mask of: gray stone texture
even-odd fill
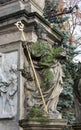
[[[43,11],[45,3],[45,0],[41,0],[39,3],[38,0],[25,0],[26,4],[25,5],[25,9],[29,12],[36,12],[40,14],[41,15],[43,15]]]
[[[62,38],[61,34],[57,31],[50,28],[50,26],[39,14],[41,14],[41,16],[43,12],[41,10],[43,9],[42,5],[44,4],[40,2],[42,4],[38,6],[37,4],[36,5],[37,0],[35,2],[30,0],[12,0],[10,1],[0,5],[0,54],[4,54],[6,57],[9,53],[10,54],[7,59],[8,60],[4,60],[6,66],[16,63],[18,71],[17,76],[17,86],[16,97],[15,95],[13,96],[15,100],[14,100],[13,104],[15,107],[14,112],[12,112],[12,114],[14,115],[9,118],[9,115],[5,116],[2,115],[1,110],[2,112],[1,108],[0,109],[0,130],[19,130],[20,128],[18,122],[20,119],[24,118],[24,101],[25,97],[24,92],[24,84],[25,80],[22,76],[20,71],[18,70],[23,69],[24,64],[27,60],[22,47],[22,40],[23,42],[22,34],[17,28],[15,25],[15,23],[21,20],[22,20],[25,25],[25,26],[24,30],[27,42],[31,43],[32,42],[36,42],[38,38],[36,27],[35,25],[40,24],[44,27],[47,33],[47,41],[52,45],[57,41],[61,42]],[[36,11],[39,13],[38,15],[37,13],[31,13],[31,12]],[[1,61],[1,57],[0,59],[0,68],[2,64]],[[5,108],[5,112],[6,110],[9,112],[7,113],[10,113],[7,109],[9,108]],[[15,55],[15,52],[19,53],[17,54],[19,55]],[[10,56],[12,52],[14,56]],[[32,15],[28,14],[30,11],[31,14]],[[0,107],[1,107],[1,101],[0,102]],[[10,107],[9,105],[8,103],[8,107]],[[40,1],[44,2],[43,0]],[[8,78],[7,75],[6,78]],[[8,75],[7,72],[6,74]],[[14,113],[15,111],[15,114],[13,114]],[[1,96],[0,99],[1,100]]]
[[[43,124],[39,122],[33,121],[31,121],[21,120],[20,125],[24,130],[64,130],[65,125],[66,127],[67,121],[62,119],[57,119],[59,120],[51,120],[48,122],[45,123],[47,124]],[[43,123],[44,123],[44,122],[43,121]]]
[[[3,16],[11,14],[20,10],[23,10],[25,6],[24,5],[21,0],[13,0],[15,1],[12,0],[12,1],[5,3],[0,6],[0,17]]]
[[[17,130],[19,129],[18,122],[20,113],[19,109],[20,109],[19,107],[20,103],[20,93],[19,95],[20,91],[20,87],[19,89],[20,84],[19,71],[17,71],[17,78],[14,72],[11,77],[11,74],[8,72],[12,71],[10,69],[13,64],[17,65],[18,69],[20,65],[19,60],[19,55],[20,49],[18,48],[20,48],[18,44],[20,43],[14,43],[12,47],[12,44],[0,45],[0,50],[1,54],[3,54],[5,58],[4,59],[3,66],[2,66],[4,69],[4,74],[6,78],[6,79],[8,83],[10,79],[11,84],[10,82],[8,86],[2,86],[5,88],[1,89],[3,88],[0,86],[0,90],[4,90],[6,89],[6,92],[2,91],[0,97],[0,107],[1,105],[0,110],[0,129],[5,130],[5,129],[8,130],[15,130],[13,129]],[[3,100],[4,98],[4,103],[3,105]],[[1,65],[0,63],[0,67],[1,69]],[[14,79],[15,77],[15,81]],[[3,97],[2,96],[3,93]],[[13,96],[10,96],[11,95]]]
[[[1,107],[0,108],[0,119],[7,118],[13,118],[17,113],[17,86],[18,88],[17,79],[17,70],[18,56],[18,52],[16,51],[12,52],[11,52],[4,54],[5,53],[0,53],[0,106],[3,106]]]

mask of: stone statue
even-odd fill
[[[35,104],[36,100],[34,99],[33,95],[36,90],[36,86],[33,75],[31,67],[29,65],[28,63],[27,69],[24,65],[24,71],[22,71],[23,78],[24,77],[27,79],[24,85],[25,91],[24,90],[25,94],[25,103],[24,101],[25,111],[28,116],[30,110]]]
[[[33,95],[35,92],[36,87],[35,86],[35,82],[33,81],[29,81],[27,82],[26,80],[25,85],[25,97],[26,95],[25,100],[25,104],[26,114],[28,115],[31,108],[36,105],[36,101]]]
[[[57,110],[57,105],[59,100],[59,96],[61,93],[63,89],[63,79],[64,75],[62,69],[62,67],[60,63],[56,61],[56,62],[50,69],[51,73],[52,71],[53,77],[54,77],[53,82],[49,89],[50,90],[46,90],[48,91],[44,94],[47,96],[47,106],[50,118],[60,118],[61,115],[60,114]]]
[[[52,46],[47,43],[38,41],[38,42],[31,45],[30,47],[31,55],[33,62],[36,73],[39,81],[40,87],[41,87],[43,96],[47,107],[49,117],[54,119],[55,118],[61,118],[61,114],[57,111],[57,106],[59,98],[59,96],[63,89],[63,84],[64,72],[63,74],[62,66],[58,57],[58,59],[52,56],[55,54],[54,49]],[[37,86],[35,76],[32,70],[32,66],[31,68],[30,62],[28,62],[27,67],[27,74],[31,73],[29,74],[32,76],[26,76],[26,73],[25,76],[27,80],[25,83],[25,108],[27,109],[27,113],[31,108],[35,106],[39,107],[44,110],[45,109],[43,103],[40,92]],[[28,77],[32,77],[29,81],[29,78]],[[62,52],[59,53],[61,53],[60,57],[62,54]],[[29,68],[31,69],[28,69]]]
[[[45,100],[46,106],[47,104],[48,113],[49,117],[54,119],[59,118],[61,118],[61,114],[57,111],[57,106],[59,98],[59,96],[63,89],[63,81],[64,75],[61,64],[58,60],[54,59],[53,62],[53,63],[50,67],[44,68],[46,67],[41,66],[38,64],[39,58],[38,61],[35,58],[33,61],[39,82],[40,83],[43,94]],[[36,84],[34,76],[33,77],[31,81],[27,80],[25,83],[25,107],[27,110],[28,113],[28,110],[34,106],[37,106],[42,108],[40,109],[44,109],[43,103],[40,95],[39,90],[36,86]],[[48,75],[48,77],[44,77],[47,75]],[[46,55],[46,52],[45,53]],[[44,86],[46,87],[43,87]]]

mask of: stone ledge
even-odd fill
[[[39,3],[38,0],[25,0],[26,4],[25,2],[25,9],[29,12],[37,12],[41,15],[43,15],[43,11],[45,2],[45,0],[41,0]]]
[[[44,9],[45,1],[46,0],[40,0],[40,2],[37,1],[39,0],[23,0],[26,2],[30,1],[28,2],[34,2],[36,5],[37,6],[42,10]]]
[[[50,28],[50,24],[41,16],[37,13],[36,12],[30,13],[29,13],[25,10],[19,10],[19,11],[12,13],[12,14],[0,16],[0,31],[5,27],[3,26],[7,27],[5,26],[10,27],[14,25],[14,23],[15,23],[20,20],[24,21],[22,22],[26,25],[27,29],[28,27],[33,25],[34,27],[34,25],[39,23],[46,29],[48,33],[48,37],[52,37],[50,38],[54,40],[52,41],[56,40],[54,41],[62,42],[63,38],[62,32],[61,34],[60,31],[55,29],[54,27],[54,29]]]
[[[42,5],[39,1],[39,3],[37,3],[37,0],[27,0],[27,2],[22,0],[10,0],[12,1],[5,2],[2,4],[0,4],[0,16],[11,14],[14,12],[18,12],[17,11],[25,9],[26,10],[30,13],[33,12],[37,12],[41,15],[43,15],[43,10],[44,6],[43,2],[44,4],[44,0],[42,0]]]
[[[64,129],[67,124],[67,120],[61,119],[57,119],[51,120],[43,125],[41,121],[41,124],[40,122],[32,121],[28,121],[25,119],[23,119],[19,121],[19,125],[25,130],[64,130]]]
[[[24,5],[22,1],[20,0],[15,0],[5,3],[4,4],[0,6],[0,18],[2,16],[11,14],[24,9]]]

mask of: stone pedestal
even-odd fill
[[[46,123],[45,125],[43,121],[43,124],[39,122],[32,121],[28,121],[25,119],[24,119],[20,121],[19,124],[24,130],[64,130],[65,126],[67,125],[67,121],[62,119],[58,119],[54,120],[56,119],[52,120],[49,120],[49,122],[44,122]]]
[[[72,126],[73,130],[81,130],[81,123],[74,123]]]

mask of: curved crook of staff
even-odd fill
[[[48,113],[47,107],[45,101],[42,91],[40,85],[39,80],[38,80],[36,72],[34,66],[31,56],[31,55],[28,48],[27,44],[26,43],[26,48],[30,62],[32,68],[35,78],[37,85],[38,88],[41,96],[44,107],[46,113]],[[20,21],[19,21],[16,23],[15,24],[17,27],[22,33],[23,40],[26,41],[26,38],[24,32],[24,24]]]

